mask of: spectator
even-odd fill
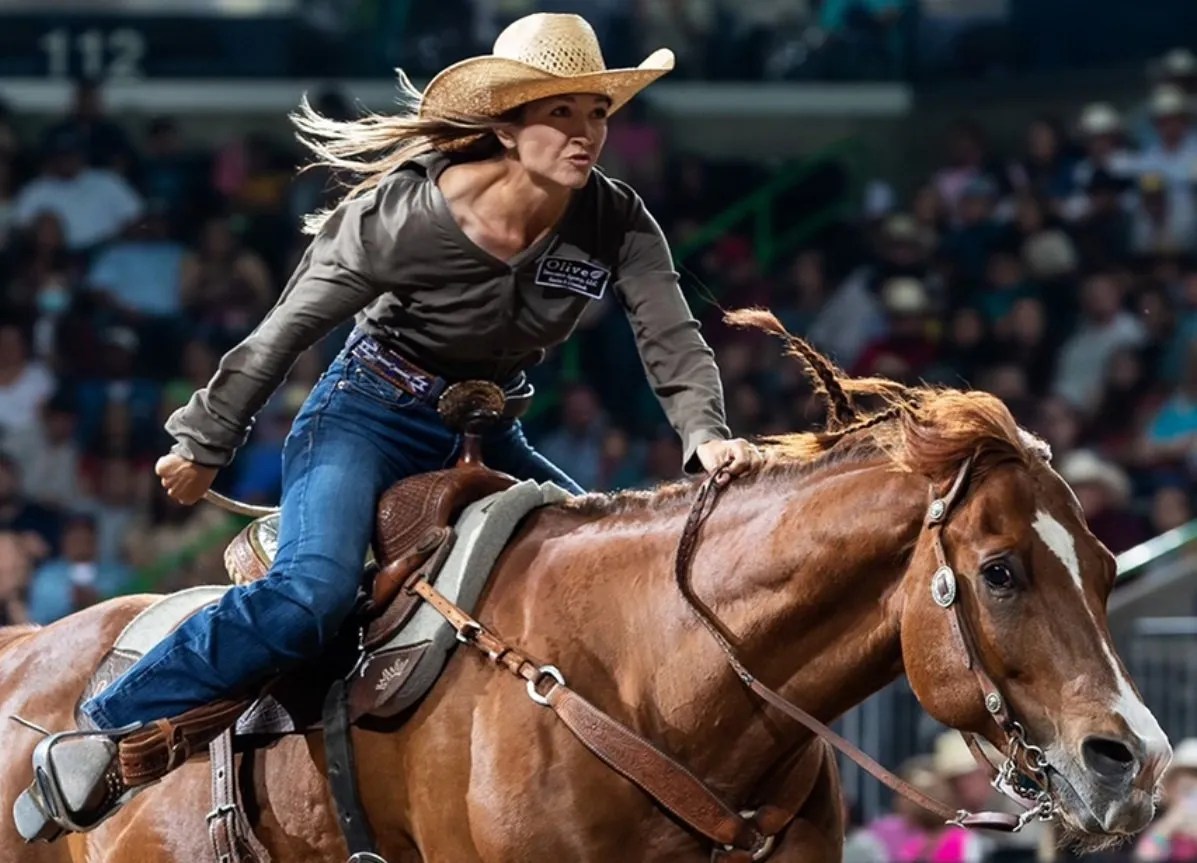
[[[1016,249],[1000,246],[990,251],[985,269],[985,278],[979,291],[969,300],[984,313],[991,327],[1008,316],[1018,301],[1034,297],[1036,293],[1035,287],[1028,282],[1021,258]]]
[[[180,299],[190,318],[221,341],[235,342],[252,329],[271,305],[276,296],[267,267],[260,257],[243,246],[235,234],[227,217],[213,217],[204,225],[199,246],[189,252],[182,262]]]
[[[93,518],[97,536],[97,559],[103,566],[114,567],[125,565],[129,558],[127,547],[131,533],[137,525],[142,511],[158,488],[156,479],[150,470],[124,458],[114,457],[99,462],[97,467],[85,475],[92,494],[76,507]]]
[[[958,204],[956,225],[944,239],[941,250],[945,257],[950,261],[961,284],[966,287],[975,287],[983,281],[990,252],[998,245],[1004,232],[1002,227],[995,217],[995,209],[999,195],[997,185],[988,177],[981,177],[967,184],[960,192]]]
[[[1069,150],[1065,133],[1060,123],[1053,118],[1039,117],[1030,123],[1026,131],[1025,153],[1021,159],[1013,164],[1009,170],[1010,182],[1014,189],[1040,196],[1053,201],[1064,201],[1073,189],[1073,176],[1076,160]]]
[[[811,323],[807,334],[814,344],[831,355],[841,366],[851,368],[867,345],[885,333],[884,310],[879,299],[882,286],[888,279],[898,276],[908,276],[921,279],[925,289],[933,279],[928,265],[933,239],[927,230],[907,214],[895,214],[886,219],[881,228],[875,260],[854,270],[830,295]]]
[[[36,427],[42,406],[54,392],[56,378],[42,362],[30,359],[27,336],[21,327],[14,323],[2,323],[0,327],[0,434],[9,446],[22,446],[26,435],[36,432]]]
[[[1146,71],[1154,89],[1163,86],[1172,86],[1178,88],[1190,96],[1197,96],[1197,57],[1187,48],[1179,47],[1170,50],[1149,65]],[[1134,134],[1142,146],[1150,146],[1158,140],[1158,133],[1153,122],[1152,101],[1150,96],[1146,103],[1135,110],[1133,128]]]
[[[1186,364],[1180,383],[1173,393],[1150,419],[1140,446],[1140,452],[1144,461],[1150,465],[1160,466],[1171,465],[1182,472],[1197,470],[1197,343],[1189,344]]]
[[[1126,145],[1125,130],[1122,118],[1115,108],[1106,102],[1095,102],[1085,106],[1078,123],[1084,154],[1075,164],[1072,171],[1071,186],[1074,191],[1088,189],[1099,172],[1117,180],[1125,179],[1134,169],[1134,160]],[[1070,216],[1074,218],[1082,214],[1083,208],[1078,212],[1075,204],[1070,204],[1068,210]]]
[[[47,557],[57,549],[59,539],[60,523],[58,515],[53,511],[33,503],[21,492],[22,482],[18,465],[9,455],[0,452],[0,533],[14,535],[31,561],[35,563]]]
[[[28,619],[25,597],[27,593],[36,553],[30,549],[27,539],[16,533],[0,531],[0,626],[4,626],[25,623]]]
[[[950,221],[955,224],[958,214],[958,207],[965,190],[980,180],[987,180],[992,184],[994,175],[987,137],[982,127],[973,121],[963,120],[958,122],[949,130],[947,138],[947,164],[935,173],[933,183],[947,208]]]
[[[1188,738],[1181,741],[1175,748],[1172,761],[1164,780],[1164,800],[1166,807],[1161,815],[1136,841],[1134,855],[1135,863],[1153,863],[1158,860],[1173,863],[1184,863],[1197,860],[1197,739]]]
[[[958,731],[946,731],[936,736],[933,751],[933,766],[936,774],[947,783],[954,805],[971,812],[992,811],[1020,814],[1021,809],[993,787],[989,770],[981,766]],[[973,848],[974,860],[987,860],[996,858],[999,849],[1034,849],[1042,842],[1046,827],[1042,822],[1032,821],[1016,834],[999,833],[994,831],[977,831],[973,834],[980,840]],[[992,764],[1001,764],[1003,755],[982,738],[977,738],[977,743]]]
[[[1197,224],[1193,208],[1180,203],[1189,193],[1179,194],[1165,186],[1164,178],[1157,174],[1145,174],[1139,178],[1138,193],[1131,223],[1131,250],[1137,254],[1146,257],[1165,254],[1190,253],[1197,249]]]
[[[90,517],[76,514],[68,520],[63,530],[61,555],[43,564],[34,572],[29,592],[28,615],[33,622],[47,624],[116,594],[126,586],[129,574],[123,567],[113,564],[103,564],[99,561],[96,525]]]
[[[1132,460],[1137,439],[1148,417],[1148,412],[1153,403],[1152,381],[1145,369],[1141,351],[1126,346],[1112,354],[1106,368],[1102,397],[1097,409],[1087,425],[1086,438],[1095,449],[1120,462]]]
[[[66,511],[78,505],[82,494],[79,486],[80,455],[75,438],[76,416],[71,400],[65,391],[60,391],[44,404],[41,411],[41,420],[36,433],[28,436],[25,446],[15,451],[17,458],[23,466],[23,493],[32,502],[60,511]]]
[[[98,362],[76,388],[79,411],[79,439],[86,452],[92,456],[122,455],[127,457],[146,456],[156,452],[161,430],[158,424],[160,389],[156,383],[139,373],[136,364],[140,343],[136,333],[125,327],[110,327],[103,333],[101,354]]]
[[[88,286],[100,295],[105,305],[116,321],[142,329],[144,335],[170,328],[169,319],[178,316],[183,308],[181,302],[184,247],[171,238],[167,214],[161,205],[156,204],[144,212],[140,219],[127,230],[126,235],[98,253],[87,277]]]
[[[10,301],[34,315],[33,336],[33,355],[50,359],[58,354],[58,323],[74,304],[79,262],[67,250],[61,220],[50,211],[38,215],[29,230],[21,235],[14,249],[14,276],[10,289]]]
[[[1162,484],[1152,495],[1149,515],[1151,535],[1157,535],[1180,527],[1187,524],[1194,519],[1194,514],[1191,496],[1184,485],[1177,483]]]
[[[1080,502],[1089,528],[1113,553],[1117,554],[1148,539],[1146,525],[1129,507],[1131,491],[1130,480],[1122,469],[1089,450],[1076,450],[1060,460],[1058,469],[1061,476],[1072,488]]]
[[[1080,201],[1073,209],[1076,216],[1072,229],[1079,250],[1086,260],[1095,265],[1108,267],[1128,260],[1130,256],[1133,230],[1132,220],[1125,197],[1129,187],[1128,182],[1103,169],[1099,169],[1092,174],[1075,200]],[[1132,197],[1132,206],[1139,200]]]
[[[191,228],[194,212],[212,196],[203,185],[203,167],[201,159],[187,152],[177,123],[173,118],[160,116],[150,121],[146,133],[145,155],[139,166],[139,185],[151,207],[159,208],[179,224]],[[319,208],[313,207],[309,212]]]
[[[218,357],[207,342],[197,337],[185,342],[180,351],[180,374],[165,384],[159,411],[159,419],[163,424],[171,413],[188,402],[192,394],[207,386],[218,366]],[[284,388],[296,380],[295,369],[284,383]],[[309,382],[308,390],[314,379]]]
[[[940,351],[937,364],[927,375],[929,381],[952,386],[973,387],[980,371],[994,361],[995,355],[989,324],[977,308],[970,306],[962,306],[955,310],[946,329],[945,339]]]
[[[545,436],[538,447],[548,460],[559,465],[585,489],[594,489],[600,486],[600,472],[606,424],[596,393],[588,386],[576,384],[566,388],[562,397],[561,423],[559,429]]]
[[[1051,379],[1054,368],[1056,346],[1051,342],[1047,314],[1043,303],[1035,297],[1025,296],[1013,303],[1009,311],[998,323],[995,329],[994,357],[1017,367],[1023,372],[1030,392],[1037,396],[1043,395]]]
[[[914,384],[931,365],[935,358],[937,346],[929,335],[929,319],[932,309],[927,290],[922,281],[909,277],[895,277],[886,282],[881,289],[882,305],[887,318],[887,332],[867,346],[853,368],[853,373],[862,376],[882,375]]]
[[[899,794],[894,799],[894,812],[870,823],[863,829],[886,851],[883,859],[891,863],[922,863],[933,860],[939,863],[965,863],[979,858],[980,842],[975,833],[956,827],[945,827],[942,818],[929,813]],[[934,759],[930,756],[919,756],[906,761],[897,772],[899,776],[918,790],[942,800],[950,799],[950,787],[935,771]]]
[[[124,130],[116,123],[105,116],[103,103],[102,82],[86,78],[78,82],[75,89],[72,111],[66,118],[51,127],[48,134],[51,138],[67,136],[78,141],[87,164],[94,168],[110,170],[118,174],[129,175],[135,160],[134,150]]]
[[[1122,289],[1116,277],[1111,272],[1098,272],[1086,279],[1082,287],[1081,308],[1082,317],[1078,329],[1063,345],[1059,356],[1053,391],[1087,414],[1096,408],[1109,359],[1118,348],[1141,346],[1145,335],[1142,325],[1135,317],[1122,308]]]
[[[86,252],[117,236],[141,216],[143,208],[140,198],[124,179],[109,170],[85,167],[81,141],[71,131],[61,130],[45,144],[45,171],[24,187],[18,196],[15,206],[15,222],[22,227],[28,226],[43,212],[48,211],[57,215],[64,225],[68,248],[73,252]]]
[[[1192,224],[1194,220],[1193,179],[1193,166],[1197,161],[1197,129],[1194,125],[1193,105],[1190,96],[1174,85],[1166,84],[1158,87],[1152,92],[1151,109],[1157,139],[1135,159],[1135,169],[1139,176],[1158,175],[1169,198],[1169,207],[1178,223]]]

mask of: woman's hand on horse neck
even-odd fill
[[[758,468],[763,463],[763,455],[760,449],[744,439],[739,438],[731,440],[712,440],[699,445],[695,452],[704,469],[709,473],[713,473],[721,468],[726,468],[727,474],[724,483],[732,476],[743,474]]]

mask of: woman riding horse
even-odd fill
[[[48,773],[59,778],[72,823],[94,826],[115,809],[105,786],[116,774],[116,742],[133,727],[173,716],[250,689],[272,675],[320,654],[353,612],[378,498],[396,480],[450,465],[461,440],[436,414],[436,398],[454,381],[481,378],[503,386],[510,414],[482,443],[489,465],[516,477],[552,481],[576,493],[582,489],[528,445],[517,418],[532,393],[523,373],[569,335],[582,315],[612,289],[627,313],[651,384],[685,446],[684,470],[746,472],[760,460],[756,448],[728,433],[717,365],[683,299],[665,238],[635,191],[593,169],[606,139],[608,116],[673,66],[672,52],[660,49],[635,69],[606,70],[593,29],[576,15],[535,14],[514,22],[497,38],[492,55],[465,60],[439,73],[420,95],[401,74],[400,88],[418,110],[336,123],[303,106],[295,121],[323,165],[354,172],[361,179],[336,209],[308,219],[314,239],[275,307],[253,333],[224,357],[212,381],[166,422],[177,443],[155,468],[169,496],[186,505],[198,501],[247,437],[253,419],[300,354],[353,315],[357,326],[302,408],[285,444],[279,553],[267,578],[229,590],[217,604],[189,619],[110,686],[80,707],[98,732],[51,750]],[[15,812],[24,838],[50,838],[62,826],[34,783]]]

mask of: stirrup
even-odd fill
[[[13,807],[13,818],[19,833],[28,841],[52,841],[62,835],[62,831],[85,832],[97,826],[133,795],[121,778],[117,762],[118,740],[143,726],[138,723],[118,729],[99,731],[93,730],[64,732],[52,735],[39,742],[33,753],[34,783],[19,796]],[[77,755],[81,747],[68,745],[83,739],[92,739],[97,745],[82,754],[84,760],[71,763],[71,748]],[[65,750],[59,749],[64,744],[68,744]]]

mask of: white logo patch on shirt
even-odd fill
[[[537,285],[565,290],[580,294],[594,300],[602,299],[611,276],[610,270],[591,262],[557,257],[546,257],[540,260],[536,272],[535,281]]]

